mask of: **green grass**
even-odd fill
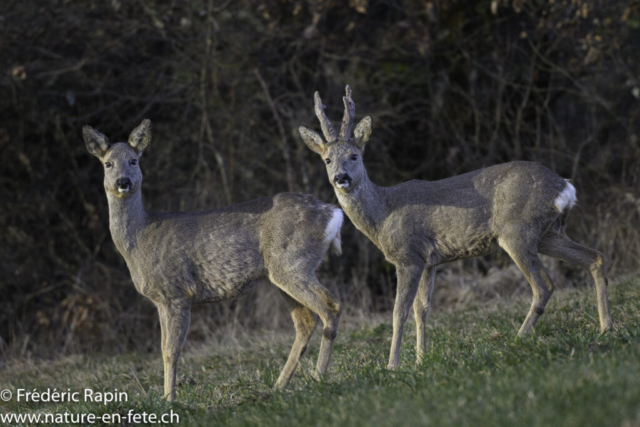
[[[436,312],[429,319],[428,333],[429,349],[423,364],[415,366],[415,335],[412,323],[405,332],[401,368],[392,372],[385,369],[391,338],[390,315],[360,323],[349,322],[341,326],[328,376],[319,383],[308,375],[315,363],[319,337],[315,337],[288,390],[274,393],[271,388],[287,356],[293,334],[263,336],[255,335],[240,339],[240,344],[193,348],[184,354],[179,367],[180,385],[175,403],[170,404],[160,399],[162,379],[160,356],[135,354],[100,359],[77,356],[49,364],[11,363],[0,375],[0,389],[36,388],[125,390],[130,400],[123,403],[25,404],[12,401],[0,407],[0,412],[67,411],[75,413],[125,413],[129,410],[160,414],[173,410],[180,415],[180,425],[434,425],[619,426],[640,425],[640,279],[634,279],[610,286],[610,297],[616,331],[600,336],[593,290],[557,292],[533,335],[522,340],[515,337],[530,301],[500,302],[468,309]]]

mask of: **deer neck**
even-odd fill
[[[136,246],[138,235],[145,226],[147,218],[147,212],[145,211],[140,190],[139,190],[132,196],[125,199],[121,199],[109,194],[107,195],[109,207],[109,225],[112,238],[117,248],[125,258]]]
[[[378,246],[378,233],[383,220],[388,216],[386,198],[382,188],[371,182],[365,172],[362,182],[357,187],[348,192],[335,191],[339,202],[342,208],[354,225]]]

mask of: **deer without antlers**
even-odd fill
[[[344,215],[339,208],[321,202],[309,195],[284,193],[206,212],[184,213],[151,213],[144,209],[141,192],[142,174],[137,162],[151,141],[151,122],[145,119],[131,134],[127,143],[111,144],[105,136],[88,126],[82,128],[87,150],[100,159],[105,169],[104,185],[108,199],[110,231],[115,245],[126,261],[136,289],[157,306],[161,326],[164,369],[164,392],[168,400],[174,400],[177,362],[189,328],[191,305],[233,298],[250,291],[261,280],[268,279],[279,288],[290,309],[296,332],[296,337],[288,359],[276,383],[278,389],[288,384],[314,330],[318,315],[325,325],[317,365],[317,373],[322,376],[327,370],[341,312],[341,305],[335,297],[319,283],[314,273],[330,246],[340,254],[340,231]]]
[[[362,159],[365,145],[371,134],[371,117],[364,117],[351,136],[355,108],[348,85],[344,99],[345,110],[341,131],[338,137],[326,115],[319,94],[315,92],[315,108],[325,139],[315,132],[300,126],[299,131],[306,145],[324,158],[329,178],[341,206],[354,225],[370,239],[396,267],[398,284],[393,316],[393,337],[388,367],[392,369],[398,366],[403,328],[413,304],[417,333],[417,358],[419,363],[425,351],[425,323],[430,304],[437,265],[459,259],[488,254],[494,241],[507,252],[525,275],[533,291],[533,303],[517,335],[523,336],[530,332],[543,313],[554,287],[538,256],[538,252],[588,268],[595,282],[601,331],[610,330],[613,325],[609,310],[602,253],[571,241],[565,234],[565,219],[576,202],[575,189],[572,184],[540,164],[520,161],[502,164],[434,182],[414,180],[391,187],[379,187],[369,180]]]

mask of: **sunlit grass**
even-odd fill
[[[178,401],[170,405],[161,398],[162,373],[159,354],[135,354],[106,358],[72,357],[49,364],[19,362],[9,363],[0,376],[0,388],[59,389],[125,390],[129,397],[129,402],[54,404],[16,403],[15,399],[0,408],[1,412],[60,411],[126,414],[129,410],[161,414],[172,409],[181,416],[181,425],[470,425],[566,425],[640,425],[640,280],[634,279],[610,286],[610,297],[616,331],[600,336],[594,290],[557,292],[533,335],[521,340],[515,336],[530,303],[526,299],[475,306],[467,310],[436,312],[429,320],[428,333],[429,349],[422,364],[415,366],[414,335],[412,326],[405,333],[401,369],[392,372],[385,369],[391,338],[390,314],[359,323],[348,321],[341,327],[329,373],[324,381],[318,382],[310,376],[317,356],[319,336],[315,337],[290,386],[282,393],[271,389],[286,359],[294,334],[252,335],[231,346],[210,345],[189,349],[183,357],[179,369]]]

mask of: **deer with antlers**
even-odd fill
[[[391,370],[399,365],[401,339],[405,323],[413,305],[417,334],[417,361],[421,361],[426,348],[425,324],[434,284],[436,266],[451,261],[488,254],[495,242],[510,255],[531,285],[533,296],[532,305],[518,333],[521,337],[532,331],[555,289],[538,256],[539,252],[589,269],[595,283],[601,332],[609,330],[613,325],[609,309],[603,258],[602,253],[572,241],[565,233],[565,222],[569,212],[576,202],[576,191],[572,184],[540,164],[521,161],[502,164],[437,181],[414,180],[391,187],[378,187],[368,178],[362,157],[372,131],[371,117],[362,118],[351,135],[354,123],[355,105],[347,85],[342,126],[338,136],[326,115],[319,94],[315,92],[315,112],[320,122],[324,139],[317,133],[304,127],[298,129],[307,147],[323,157],[329,178],[341,206],[354,225],[370,239],[397,268],[397,292],[393,315],[393,336],[388,366]]]

